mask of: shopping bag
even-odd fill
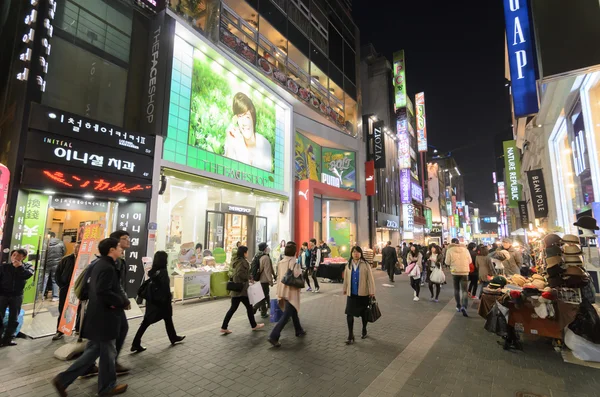
[[[283,314],[283,312],[279,306],[278,299],[271,299],[270,304],[270,322],[273,323],[277,323],[281,318]]]
[[[381,317],[381,313],[377,302],[374,296],[370,300],[368,308],[367,317],[368,322],[374,323],[375,322]]]
[[[249,286],[247,290],[250,303],[253,306],[262,301],[265,297],[264,292],[260,283],[254,283]]]
[[[433,283],[438,284],[443,284],[445,281],[445,275],[442,269],[436,267],[431,273],[430,277],[430,281]]]
[[[15,336],[15,337],[19,334],[20,330],[23,325],[25,310],[21,309],[17,319],[18,323],[18,325],[13,336]],[[9,314],[9,310],[7,307],[3,321],[3,327],[5,331],[9,323],[8,322]],[[1,338],[4,335],[0,335]]]

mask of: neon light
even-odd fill
[[[43,175],[47,177],[48,179],[66,187],[85,188],[92,185],[92,191],[101,191],[118,192],[126,194],[129,194],[136,191],[146,191],[152,189],[152,185],[133,184],[129,184],[122,182],[114,182],[108,181],[102,178],[87,178],[76,175],[66,175],[62,172],[56,171],[43,170]]]

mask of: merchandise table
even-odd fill
[[[343,279],[343,275],[345,264],[321,264],[317,271],[317,277],[325,278],[333,280],[339,280]]]

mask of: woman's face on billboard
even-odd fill
[[[254,135],[255,131],[254,130],[254,121],[252,118],[251,112],[247,110],[247,112],[237,115],[237,121],[240,131],[245,139],[251,139]]]

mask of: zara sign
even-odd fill
[[[504,7],[508,54],[510,67],[513,102],[515,117],[518,118],[537,113],[539,109],[537,93],[535,61],[535,55],[533,45],[532,25],[530,20],[527,0],[504,0]]]

